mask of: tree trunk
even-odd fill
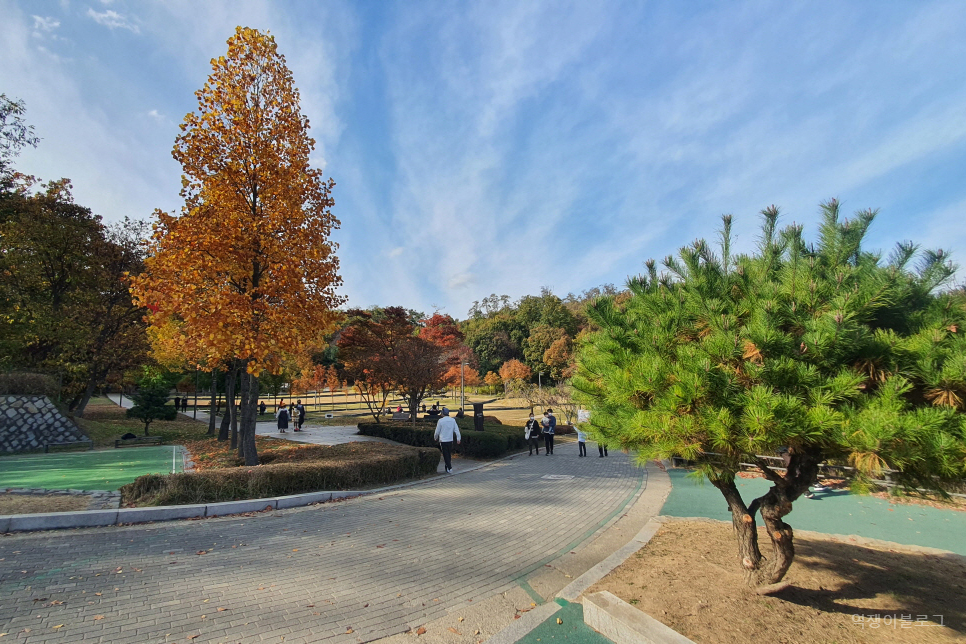
[[[83,417],[87,405],[93,394],[98,378],[92,376],[89,381],[82,396],[80,401],[73,411],[74,415],[79,417]]]
[[[746,582],[753,587],[776,584],[782,580],[793,562],[795,553],[792,528],[781,519],[792,511],[792,504],[817,478],[821,453],[797,453],[793,452],[784,477],[761,463],[762,470],[773,485],[766,494],[754,500],[750,506],[746,506],[733,479],[727,480],[711,481],[722,493],[729,506],[738,543],[739,562],[746,575]],[[760,550],[755,516],[759,509],[773,548],[770,558],[763,556]]]
[[[243,455],[246,467],[258,465],[258,460],[255,436],[259,388],[258,377],[248,373],[247,365],[243,363],[241,369],[241,421],[239,433],[239,445]]]
[[[235,383],[235,373],[234,369],[230,369],[226,374],[225,390],[226,400],[228,401],[229,407],[225,414],[222,418],[219,427],[218,439],[220,443],[229,439],[229,432],[231,424],[230,411],[230,402],[234,399]],[[236,442],[232,442],[230,446],[232,448],[236,447]]]
[[[209,426],[207,435],[212,436],[216,434],[215,430],[217,407],[217,370],[213,369],[211,372],[211,398],[209,420]],[[225,440],[219,437],[219,440]]]
[[[235,448],[238,446],[239,426],[239,408],[237,402],[236,392],[239,387],[240,373],[236,370],[233,375],[231,399],[230,404],[231,438],[230,448]],[[242,455],[239,449],[239,455]]]

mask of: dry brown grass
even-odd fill
[[[23,514],[87,510],[89,505],[89,500],[87,496],[50,495],[0,494],[0,515]]]

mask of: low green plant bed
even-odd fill
[[[168,475],[145,475],[120,488],[122,506],[171,505],[194,504],[273,497],[317,491],[361,489],[436,474],[441,455],[437,449],[421,449],[373,443],[357,453],[345,452],[325,459],[276,463],[251,467],[228,467]]]

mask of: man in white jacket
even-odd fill
[[[437,423],[433,439],[438,441],[444,458],[445,467],[447,474],[452,474],[451,457],[454,438],[457,445],[461,443],[461,435],[456,420],[450,417],[448,408],[443,407],[442,412],[442,417]]]

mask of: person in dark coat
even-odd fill
[[[540,421],[536,420],[532,412],[525,426],[525,440],[529,446],[529,454],[532,455],[535,448],[537,455],[539,455],[539,440],[542,433]]]
[[[300,399],[298,400],[296,405],[293,409],[294,419],[293,419],[295,427],[294,431],[301,432],[304,422],[306,414],[306,410]]]
[[[289,421],[289,411],[285,403],[281,403],[275,415],[276,416],[279,433],[286,433]]]
[[[181,407],[181,397],[176,396],[174,399],[174,405],[176,412],[180,411]]]

